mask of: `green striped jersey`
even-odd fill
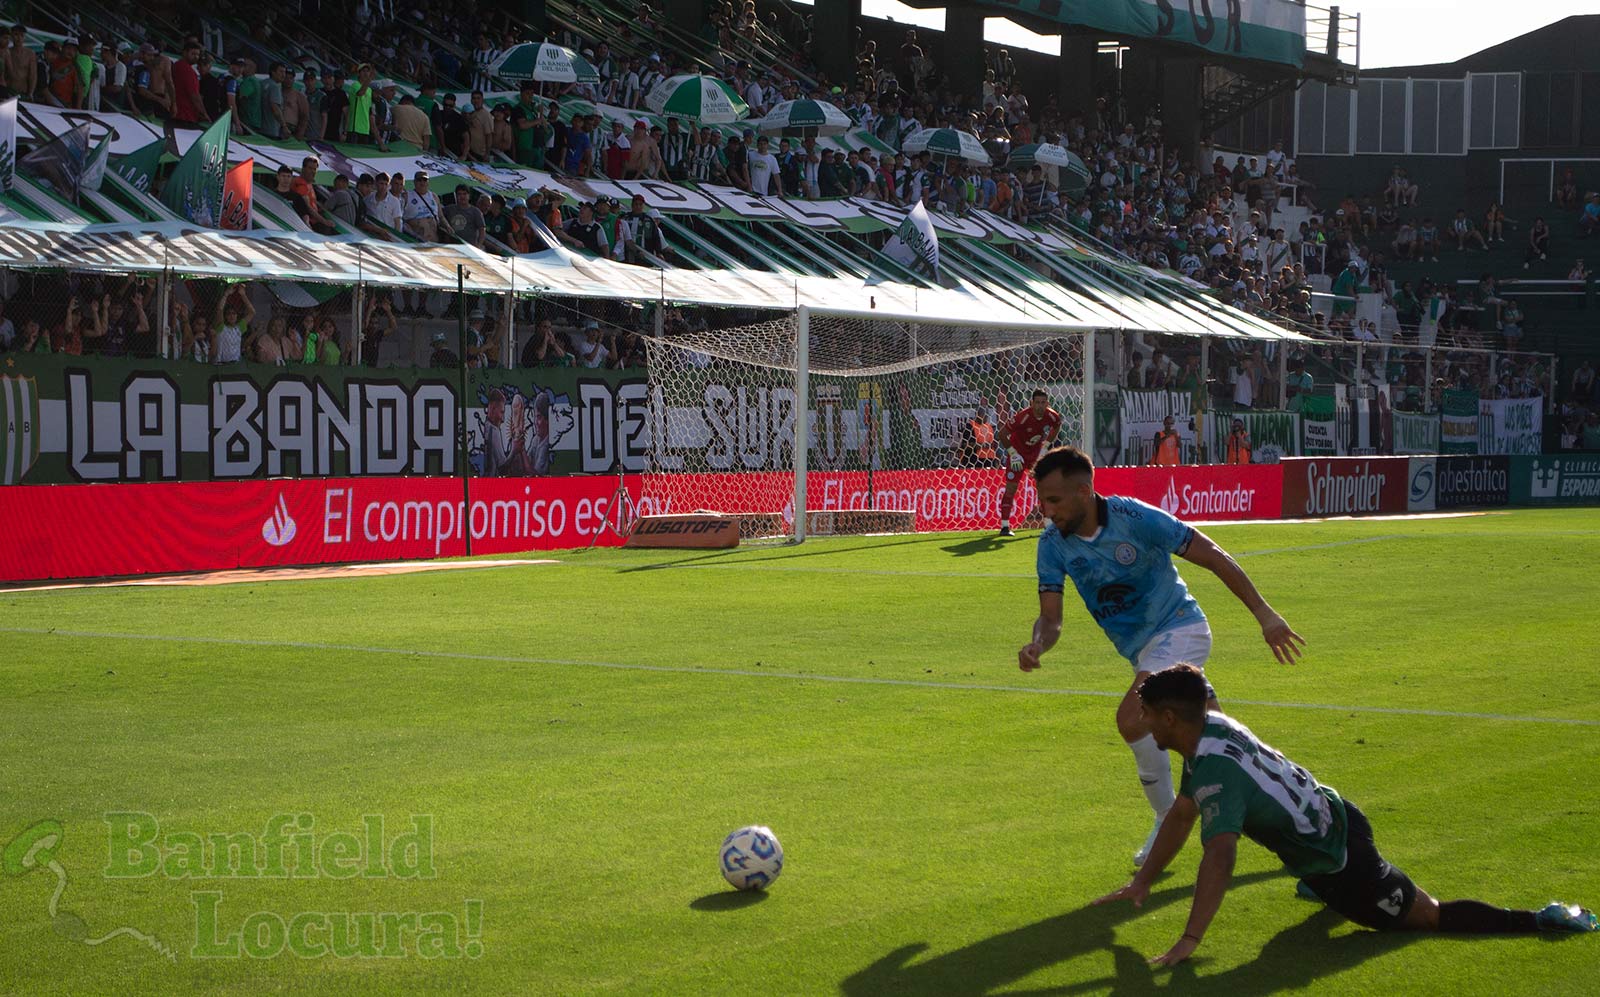
[[[1185,761],[1180,793],[1194,801],[1200,814],[1202,843],[1220,834],[1239,833],[1276,853],[1290,871],[1301,877],[1340,872],[1346,861],[1347,822],[1344,803],[1333,788],[1319,785],[1309,772],[1259,740],[1249,729],[1226,715],[1216,712],[1208,714],[1196,756]]]

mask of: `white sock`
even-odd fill
[[[1147,735],[1129,745],[1135,757],[1138,771],[1145,795],[1159,822],[1175,802],[1171,763],[1167,753],[1158,747],[1152,735]]]

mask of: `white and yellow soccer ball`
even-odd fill
[[[732,832],[722,842],[719,852],[719,864],[723,877],[738,890],[761,890],[770,886],[779,876],[783,867],[783,848],[769,827],[762,826],[746,826]]]

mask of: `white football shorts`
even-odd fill
[[[1203,670],[1212,648],[1212,634],[1207,622],[1203,621],[1162,632],[1150,640],[1139,652],[1133,664],[1135,672],[1156,672],[1179,663],[1191,664]]]

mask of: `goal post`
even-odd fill
[[[1041,388],[1065,418],[1060,442],[1082,445],[1092,437],[1092,330],[1039,323],[1021,326],[923,315],[895,318],[802,305],[757,321],[712,316],[695,327],[671,322],[648,343],[650,446],[641,497],[642,513],[668,514],[711,511],[740,516],[743,537],[802,541],[811,536],[888,532],[992,529],[997,525],[1007,457],[997,438],[998,429]],[[1024,482],[1018,508],[1035,508],[1031,482]]]

